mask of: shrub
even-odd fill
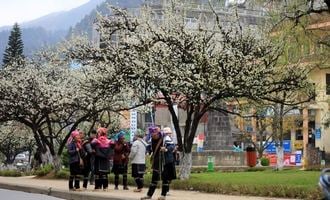
[[[62,155],[61,153],[61,159],[63,167],[64,165],[67,169],[69,166],[69,156],[68,151],[63,151]]]
[[[0,176],[13,177],[17,177],[22,176],[22,173],[20,171],[14,170],[2,170],[4,171],[0,171]]]
[[[68,169],[63,169],[55,173],[55,178],[62,179],[69,179],[70,173]]]
[[[46,165],[37,170],[35,173],[37,176],[44,176],[50,173],[53,169],[53,165],[50,164],[46,164]]]
[[[260,160],[262,166],[269,166],[270,162],[268,158],[262,157]]]
[[[248,172],[252,172],[265,171],[266,169],[267,168],[259,167],[251,167],[253,168],[248,168],[244,171]]]
[[[191,173],[202,173],[207,172],[207,167],[195,167],[191,168]]]

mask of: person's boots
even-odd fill
[[[141,192],[143,187],[143,179],[140,178],[140,177],[136,177],[138,178],[135,178],[136,186],[137,184],[137,189],[134,190],[134,192]]]
[[[150,197],[150,200],[155,191],[157,186],[157,181],[156,183],[152,182],[151,183],[148,190],[147,195],[147,197]]]
[[[80,177],[81,176],[77,175],[76,174],[74,182],[74,186],[75,190],[80,190]]]
[[[95,184],[94,189],[96,190],[100,190],[101,188],[100,176],[99,175],[95,175],[95,183],[94,181]]]
[[[115,174],[115,181],[114,179],[115,188],[113,189],[118,190],[119,180],[119,174]]]
[[[165,197],[167,193],[169,190],[169,183],[167,182],[163,183],[165,182],[162,183],[162,188],[161,195]]]
[[[106,175],[101,175],[100,177],[101,187],[102,190],[102,187],[105,192],[108,188],[107,177]]]
[[[125,190],[129,190],[129,188],[127,186],[127,174],[123,174],[123,189]]]
[[[85,176],[84,175],[83,184],[83,188],[86,189],[87,189],[88,181],[89,177],[88,179],[88,175],[87,177]]]
[[[90,185],[94,185],[95,183],[95,177],[93,172],[91,172],[89,181],[90,183]]]
[[[70,175],[69,180],[69,190],[74,190],[73,184],[74,178],[74,176],[72,175]]]

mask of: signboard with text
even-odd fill
[[[130,128],[131,138],[130,136],[131,141],[132,141],[137,130],[137,111],[135,110],[131,110],[130,113]]]
[[[276,153],[276,146],[275,142],[271,142],[273,143],[268,143],[268,145],[266,149],[266,152],[269,153]],[[286,152],[290,153],[291,151],[291,141],[289,140],[284,140],[283,143],[284,152]]]
[[[316,130],[315,128],[315,139],[321,139],[321,128],[317,128]]]

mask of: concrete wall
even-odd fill
[[[192,155],[193,163],[192,161],[193,166],[207,166],[208,160],[208,156],[213,156],[215,157],[214,162],[214,166],[246,166],[246,163],[245,152],[222,151],[206,151],[204,152],[193,152]]]
[[[204,149],[213,151],[220,150],[230,150],[233,144],[233,139],[231,130],[231,126],[228,115],[219,112],[213,111],[212,111],[208,113],[207,131],[205,134],[205,140]]]

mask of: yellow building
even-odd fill
[[[285,61],[284,64],[300,64],[308,66],[312,68],[309,77],[312,83],[315,84],[315,89],[316,97],[312,101],[305,103],[292,115],[285,116],[284,123],[284,132],[291,140],[291,146],[292,152],[299,150],[304,150],[308,146],[316,147],[330,155],[330,128],[325,125],[326,120],[330,122],[330,105],[329,107],[330,99],[330,14],[316,14],[309,17],[306,26],[302,27],[298,25],[294,28],[290,27],[289,29],[290,33],[283,33],[291,36],[287,38],[285,55],[283,56]],[[237,116],[236,123],[238,128],[244,132],[247,132],[247,127],[251,127],[250,132],[253,140],[257,140],[256,133],[256,123],[254,119],[243,119]],[[287,24],[280,28],[280,32],[276,32],[271,35],[276,38]],[[293,31],[294,33],[290,35]]]
[[[309,24],[306,29],[308,34],[308,36],[314,45],[310,45],[309,51],[310,55],[305,57],[306,62],[313,65],[313,69],[310,73],[310,79],[315,84],[316,92],[315,100],[309,103],[303,111],[303,141],[304,147],[308,144],[316,145],[315,147],[325,151],[326,153],[330,153],[330,129],[325,124],[326,121],[330,119],[329,111],[330,95],[330,61],[329,57],[330,55],[330,15],[326,13],[324,14],[316,14],[311,16]]]

